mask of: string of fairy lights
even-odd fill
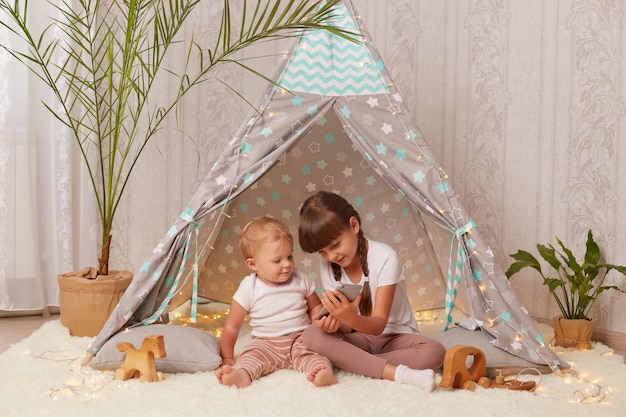
[[[104,396],[104,389],[124,389],[131,384],[140,383],[137,379],[124,381],[115,380],[113,371],[102,371],[81,365],[83,355],[76,355],[76,349],[55,351],[47,350],[37,354],[28,351],[24,353],[32,359],[49,361],[59,366],[65,366],[69,373],[60,385],[49,388],[48,395],[51,400],[69,399],[74,398],[85,403],[90,403]],[[614,392],[613,388],[602,383],[602,375],[593,375],[587,371],[576,370],[578,364],[570,359],[567,359],[572,368],[547,375],[543,375],[535,368],[522,369],[518,374],[505,377],[506,381],[517,380],[521,382],[532,380],[537,384],[532,394],[544,397],[559,398],[561,388],[568,388],[563,398],[574,404],[585,405],[597,404],[602,402]],[[209,303],[204,311],[198,312],[196,323],[192,322],[185,305],[170,313],[170,325],[178,325],[198,327],[220,338],[228,312],[227,305],[220,303]],[[419,324],[434,328],[444,325],[438,310],[418,311],[415,316]],[[615,355],[609,348],[600,354],[604,357]],[[563,383],[555,388],[553,376]],[[565,353],[576,349],[563,349]],[[211,304],[219,304],[218,308]],[[544,385],[546,380],[551,382]]]
[[[85,403],[90,403],[97,399],[102,397],[104,389],[112,386],[118,389],[125,389],[129,384],[140,383],[138,379],[133,379],[124,381],[115,380],[113,371],[101,371],[81,364],[84,354],[76,355],[76,350],[47,350],[40,353],[25,352],[25,355],[34,360],[43,360],[51,362],[58,366],[65,366],[68,374],[64,381],[57,386],[50,387],[47,392],[48,397],[54,401],[62,399],[75,398]],[[532,393],[544,397],[556,397],[553,391],[554,385],[544,386],[543,382],[550,376],[558,377],[569,388],[568,393],[565,397],[571,403],[582,405],[588,405],[601,403],[615,391],[612,387],[600,383],[601,375],[592,375],[588,372],[575,370],[577,364],[570,360],[571,369],[561,370],[550,375],[543,375],[535,368],[522,369],[518,374],[505,377],[505,381],[517,380],[521,382],[532,380],[536,382],[536,387]],[[202,325],[202,329],[209,332],[217,337],[221,336],[224,321],[229,311],[204,314],[198,313],[196,322]],[[172,318],[172,325],[194,325],[189,317],[183,313],[175,313]],[[419,316],[422,321],[441,321],[435,313],[423,313]],[[601,356],[611,356],[615,353],[610,349],[601,353]]]
[[[63,397],[78,397],[82,399],[86,402],[91,402],[96,398],[96,394],[114,381],[114,373],[99,371],[89,367],[81,366],[81,361],[84,355],[74,356],[68,356],[68,351],[45,351],[36,355],[28,351],[27,354],[34,359],[50,361],[58,365],[65,365],[70,375],[61,385],[48,389],[48,395],[51,400],[58,400]]]

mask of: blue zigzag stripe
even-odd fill
[[[326,52],[319,51],[307,54],[306,56],[298,57],[293,61],[292,66],[303,65],[305,64],[319,66],[326,68],[330,66],[335,66],[338,64],[346,66],[351,65],[356,67],[360,62],[373,62],[373,59],[367,54],[363,54],[339,55],[335,54],[331,56]]]
[[[333,51],[328,51],[319,50],[315,51],[307,51],[306,55],[297,55],[292,61],[292,65],[295,64],[297,65],[306,62],[314,63],[318,65],[328,65],[336,61],[343,64],[348,64],[357,65],[363,62],[372,62],[374,61],[370,54],[365,52],[357,53],[346,53],[338,54]]]
[[[388,90],[382,89],[381,85],[377,85],[373,86],[364,84],[359,86],[352,84],[348,86],[342,87],[335,85],[324,85],[315,83],[298,81],[294,81],[293,83],[285,83],[281,82],[280,85],[284,88],[297,92],[304,92],[314,94],[319,94],[331,96],[359,95],[388,93]]]
[[[339,56],[350,55],[370,55],[369,51],[360,44],[355,44],[346,42],[339,44],[336,42],[331,43],[318,41],[316,42],[309,42],[307,41],[299,43],[302,47],[296,51],[295,56],[296,58],[313,54],[314,53],[325,53],[328,55],[335,55]]]
[[[292,74],[285,74],[285,81],[290,83],[299,80],[302,82],[312,82],[324,84],[328,84],[332,83],[341,85],[342,84],[348,84],[353,83],[357,85],[364,82],[367,82],[372,85],[378,85],[378,75],[362,71],[358,74],[344,74],[340,77],[333,74],[328,75],[311,73],[304,71],[299,71]]]

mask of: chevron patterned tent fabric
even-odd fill
[[[558,358],[544,340],[480,235],[480,227],[473,220],[450,185],[447,174],[435,159],[425,139],[407,110],[366,30],[348,0],[338,7],[335,24],[359,33],[354,43],[320,32],[308,33],[295,42],[289,58],[280,62],[274,77],[278,85],[268,84],[254,111],[246,118],[191,200],[137,273],[132,283],[88,351],[94,355],[111,336],[123,328],[167,320],[168,311],[191,299],[191,321],[195,319],[197,297],[229,302],[239,282],[248,272],[237,251],[238,234],[250,218],[268,214],[284,221],[296,237],[299,207],[306,197],[320,189],[337,192],[350,201],[361,214],[365,235],[395,247],[403,263],[410,299],[416,311],[445,307],[447,325],[453,325],[452,314],[457,307],[476,320],[485,336],[497,347],[532,362],[558,368]],[[295,249],[294,255],[298,269],[317,279],[317,254],[307,254]]]
[[[333,96],[341,96],[375,94],[384,94],[388,92],[387,84],[381,77],[381,71],[383,64],[381,60],[376,61],[365,44],[350,41],[325,31],[314,31],[299,41],[289,65],[285,70],[279,82],[281,86],[290,91]],[[353,31],[358,31],[357,27],[346,8],[335,19],[335,25]]]

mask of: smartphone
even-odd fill
[[[350,301],[354,300],[360,292],[362,288],[362,285],[354,284],[345,284],[341,283],[334,290],[341,292]],[[329,314],[325,307],[322,308],[316,317],[318,320],[325,316]]]

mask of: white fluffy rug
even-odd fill
[[[539,387],[533,392],[478,388],[474,391],[436,389],[433,393],[420,392],[415,387],[338,372],[339,385],[319,389],[307,382],[303,374],[292,371],[280,371],[254,382],[251,387],[245,389],[227,388],[217,383],[214,371],[194,374],[167,374],[165,382],[141,383],[137,379],[122,382],[114,380],[112,372],[103,372],[79,365],[91,338],[72,337],[57,320],[45,324],[38,330],[0,356],[0,416],[110,417],[117,416],[229,416],[312,416],[316,417],[329,416],[475,416],[621,416],[626,415],[626,366],[622,357],[602,344],[594,344],[594,349],[589,351],[555,350],[562,359],[570,363],[577,376],[546,375],[518,377],[537,381]]]

